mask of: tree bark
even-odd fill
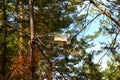
[[[29,0],[29,10],[30,22],[31,34],[31,43],[34,37],[34,18],[33,13],[34,15],[33,10],[33,0]]]
[[[104,10],[96,3],[92,0],[89,0],[90,2],[91,3],[96,7],[104,14],[111,19],[114,23],[118,25],[119,28],[120,26],[120,22],[113,18],[110,13]]]
[[[6,23],[7,19],[6,12],[6,7],[5,0],[3,0],[3,18],[4,22],[3,20],[4,25],[3,23],[4,31],[4,36],[3,40],[4,38],[3,47],[2,60],[2,66],[1,71],[2,69],[1,73],[2,71],[2,80],[5,80],[6,74],[6,60],[7,46],[7,40],[6,42],[7,34],[7,28]]]
[[[20,13],[19,14],[20,16],[19,29],[20,36],[19,41],[20,41],[19,48],[19,57],[23,57],[24,51],[24,47],[23,43],[24,45],[23,34],[23,27],[24,29],[23,24],[24,15],[23,8],[23,1],[21,0],[19,1],[20,9]],[[23,80],[23,75],[21,75],[21,80]]]
[[[24,48],[23,41],[24,43],[23,38],[23,27],[22,23],[24,18],[23,8],[23,4],[22,0],[19,1],[20,9],[20,21],[19,25],[20,29],[19,27],[20,37],[20,41],[19,39],[20,43],[20,46],[19,44],[20,50],[19,51],[19,55],[22,55],[23,53],[23,48],[24,50],[23,46]]]
[[[35,76],[35,60],[34,47],[33,41],[34,35],[34,18],[33,13],[34,15],[33,8],[33,3],[34,5],[33,0],[29,0],[29,9],[30,23],[30,30],[31,34],[29,35],[31,35],[30,42],[30,57],[31,67],[30,65],[31,73],[31,80],[34,80]]]

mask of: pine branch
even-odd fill
[[[120,22],[113,18],[110,13],[104,10],[96,3],[92,0],[89,0],[90,2],[91,3],[96,7],[104,14],[108,17],[114,22],[118,25],[119,28],[120,26]]]
[[[97,17],[101,15],[103,13],[101,13],[99,14],[91,20],[84,26],[83,27],[80,31],[76,33],[77,34],[73,36],[71,40],[71,41],[76,37],[78,37],[76,36],[80,34],[79,33],[83,31],[86,27],[87,26],[94,21]]]
[[[118,32],[115,36],[115,37],[110,45],[107,49],[106,53],[101,57],[100,58],[98,62],[99,64],[100,62],[103,58],[103,56],[104,58],[106,54],[107,56],[108,51],[114,48],[111,46],[114,46],[116,42],[116,40],[119,35],[119,34]]]

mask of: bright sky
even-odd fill
[[[95,30],[96,31],[99,31],[100,26],[101,28],[100,24],[100,20],[101,20],[105,19],[103,20],[108,19],[105,15],[101,15],[93,21],[89,26],[88,24],[88,28],[87,31],[84,32],[84,33],[80,34],[78,38],[82,36],[84,34],[84,36],[87,35],[94,35]],[[101,46],[100,42],[104,42],[108,43],[112,41],[111,40],[110,38],[111,38],[108,34],[108,36],[99,35],[101,36],[97,37],[98,38],[94,40],[94,42],[95,46],[92,48],[87,49],[87,52],[90,52],[94,50],[97,51],[101,49],[102,48],[102,44]],[[108,56],[106,54],[101,60],[100,65],[101,63],[102,70],[104,70],[107,66],[107,61],[110,60]],[[94,63],[98,63],[98,62],[100,59],[106,52],[102,52],[104,53],[100,53],[99,55],[95,55],[93,61]],[[93,19],[96,15],[96,13],[92,12],[89,16],[89,17],[86,18],[90,20]],[[80,14],[84,14],[87,12],[83,10],[78,16],[82,15]],[[70,29],[74,28],[75,25],[73,24],[71,24]],[[103,3],[108,4],[106,0],[102,0]],[[82,8],[78,6],[78,11],[82,10],[80,9]],[[107,25],[105,26],[111,27],[111,25]],[[82,9],[84,7],[83,5]],[[95,8],[96,10],[98,9],[96,8]],[[87,1],[86,4],[88,3]],[[119,37],[120,39],[120,36]]]
[[[95,21],[92,22],[89,26],[89,28],[87,32],[85,32],[85,35],[93,35],[95,31],[98,31],[100,26],[100,22],[99,24],[101,18],[102,20],[104,16],[104,19],[108,18],[103,15],[100,16],[98,17],[100,18],[96,18]],[[101,45],[99,42],[111,42],[110,38],[108,37],[110,36],[104,36],[100,35],[95,41],[94,39],[94,42],[96,46],[90,49],[87,49],[88,53],[89,52],[93,50],[97,51],[101,49],[102,46]],[[104,70],[107,66],[107,60],[109,60],[109,59],[106,54],[102,59],[100,65],[101,63],[102,70]],[[105,52],[102,53],[96,56],[94,56],[94,60],[93,61],[94,63],[98,63],[98,62],[100,59],[105,53]],[[91,15],[90,17],[89,15],[88,19],[92,19],[93,17],[94,16],[92,15],[96,16],[95,14]],[[107,3],[106,0],[101,0],[104,2],[102,3]],[[84,15],[84,10],[83,13]],[[78,8],[78,10],[79,10],[79,9]]]

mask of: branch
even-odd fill
[[[34,42],[40,50],[42,54],[46,59],[50,65],[50,67],[54,69],[59,72],[61,76],[62,76],[64,80],[68,80],[66,79],[65,79],[64,75],[56,68],[52,66],[54,66],[52,62],[51,62],[47,56],[48,55],[45,55],[41,47],[43,47],[47,49],[43,44],[42,44],[40,39],[39,38],[40,41],[38,42],[35,40]],[[38,43],[40,42],[40,44]]]
[[[102,55],[102,57],[101,56],[98,62],[99,65],[100,61],[104,58],[103,57],[105,57],[105,54],[106,56],[108,52],[111,48],[111,47],[115,45],[117,37],[118,37],[119,33],[118,32],[115,36],[115,37],[110,45],[110,47],[109,47],[104,55]]]
[[[73,36],[71,40],[73,40],[78,34],[79,36],[79,33],[83,31],[86,27],[87,26],[94,21],[97,17],[101,15],[103,13],[101,13],[99,14],[91,20],[84,26],[83,27],[80,31],[76,33],[77,34]]]
[[[92,0],[89,0],[90,2],[91,3],[96,7],[104,14],[111,19],[114,23],[118,25],[119,28],[120,26],[120,25],[119,21],[118,21],[112,17],[110,13],[105,11],[106,10],[104,10],[96,3]]]
[[[48,58],[44,53],[40,46],[37,42],[35,42],[37,46],[41,52],[42,54],[46,59],[52,68],[52,63],[51,62]]]
[[[17,26],[12,25],[8,23],[6,23],[6,26],[16,31],[17,33],[18,31],[21,32],[23,35],[24,33],[24,36],[28,37],[26,38],[30,37],[30,34],[28,33],[19,31],[20,28],[17,28]]]

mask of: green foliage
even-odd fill
[[[35,23],[34,26],[35,38],[34,45],[35,51],[34,49],[35,57],[35,78],[36,80],[41,78],[41,80],[45,79],[46,78],[50,80],[51,76],[53,79],[82,80],[82,79],[87,80],[107,80],[105,79],[112,80],[119,80],[120,76],[119,77],[120,73],[119,66],[120,68],[119,43],[119,34],[120,30],[111,20],[107,18],[103,15],[102,16],[97,16],[100,12],[101,13],[98,9],[90,5],[85,5],[89,3],[89,2],[78,0],[34,0],[34,19]],[[6,72],[7,72],[6,76],[6,80],[10,79],[13,71],[15,70],[19,71],[16,73],[17,77],[13,77],[12,76],[13,80],[19,80],[23,78],[23,79],[28,80],[30,71],[31,64],[29,60],[30,56],[30,52],[29,47],[30,49],[30,42],[29,44],[30,39],[29,18],[29,10],[28,1],[21,0],[23,1],[24,9],[23,8],[24,16],[24,20],[20,22],[19,16],[20,18],[19,9],[19,1],[13,0],[6,0],[6,4],[7,20],[5,21],[7,28],[7,35],[6,39],[7,45],[6,47],[7,53],[5,54],[7,59],[5,62],[6,62]],[[53,36],[49,36],[48,37],[49,33],[66,33],[70,34],[70,36],[71,44],[68,44],[64,46],[54,45],[53,42]],[[108,55],[111,59],[111,60],[107,62],[107,67],[105,70],[101,71],[101,66],[97,62],[95,65],[94,61],[95,56],[102,54],[106,52],[110,54]],[[21,23],[23,26],[23,44],[24,46],[23,53],[24,60],[19,63],[18,50],[19,51],[20,50],[19,45],[20,45],[19,38],[20,38],[19,25]],[[5,31],[3,25],[0,25],[0,72],[2,71],[2,67],[1,69],[3,57],[2,56],[4,48],[3,49],[4,43],[4,33]],[[119,18],[119,9],[114,6],[116,5],[120,5],[120,4],[119,0],[114,1],[108,0],[109,3],[113,2],[113,6],[109,5],[103,6],[109,8],[105,10],[109,10],[114,17]],[[3,2],[1,0],[0,3],[0,24],[3,20],[3,6],[1,6]],[[101,44],[102,49],[98,50],[92,50],[92,48],[95,48],[97,43]],[[91,31],[90,35],[88,30],[91,26],[95,26],[94,27]],[[115,10],[118,15],[113,13]],[[99,24],[99,25],[96,26],[97,20]],[[2,78],[2,73],[1,73],[0,74],[0,78]],[[106,40],[102,40],[101,36],[105,39]],[[21,66],[20,67],[23,71],[19,69],[19,65]],[[37,38],[35,37],[40,36],[42,37]],[[28,73],[24,71],[27,70],[29,72]],[[18,66],[16,64],[13,64],[17,62]],[[91,18],[94,17],[96,16],[97,18]],[[109,38],[107,42],[107,39],[104,38]],[[105,58],[103,56],[101,59]],[[14,68],[17,66],[18,68]],[[96,29],[97,27],[97,30],[93,30]],[[18,57],[17,59],[14,58]],[[101,2],[98,3],[101,4]],[[87,33],[89,34],[84,34]]]

